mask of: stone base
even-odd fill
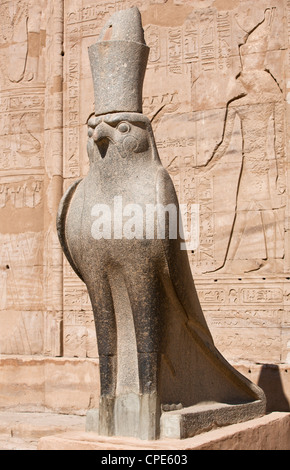
[[[160,432],[161,438],[170,438],[185,439],[213,429],[255,419],[265,414],[265,404],[258,400],[251,403],[233,405],[218,403],[210,403],[200,404],[179,410],[164,412],[161,414],[160,425]]]
[[[44,437],[39,440],[38,450],[110,450],[114,451],[123,450],[153,450],[157,451],[162,450],[185,450],[290,450],[290,413],[275,412],[268,415],[245,422],[228,426],[207,432],[188,439],[162,439],[155,441],[147,441],[134,438],[112,437],[104,437],[92,432],[73,432]]]
[[[71,432],[83,432],[85,429],[85,416],[48,413],[4,412],[0,412],[0,450],[37,450],[38,440],[45,436],[49,436],[53,434],[57,434]]]
[[[265,404],[258,400],[251,403],[240,404],[234,405],[218,403],[210,403],[198,404],[193,406],[172,411],[162,411],[160,421],[160,439],[167,438],[185,439],[213,429],[255,419],[261,416],[265,415]],[[102,435],[108,435],[108,433],[101,431],[99,427],[99,409],[93,409],[87,411],[86,422],[86,431],[93,432]],[[120,429],[116,429],[115,436],[143,437],[136,431],[136,423],[132,422],[123,416],[123,421],[127,424],[123,428],[123,433]],[[138,413],[132,413],[133,407],[131,403],[131,420],[138,420]],[[119,418],[115,412],[116,422],[121,421],[122,413]]]

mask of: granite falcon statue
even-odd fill
[[[148,439],[158,439],[162,425],[171,412],[190,410],[195,413],[200,404],[222,404],[211,414],[202,413],[201,424],[188,433],[200,432],[204,427],[209,427],[224,414],[224,406],[229,405],[230,411],[226,418],[229,423],[258,416],[264,413],[265,401],[263,392],[232,368],[215,347],[197,296],[186,251],[181,249],[180,230],[177,226],[176,237],[170,236],[170,219],[166,219],[163,237],[146,237],[146,207],[175,207],[178,214],[179,206],[173,183],[160,161],[150,122],[142,113],[142,88],[148,55],[138,8],[133,8],[114,14],[104,28],[98,42],[89,49],[95,92],[95,113],[88,121],[88,152],[90,168],[86,178],[75,182],[64,195],[60,203],[57,221],[58,234],[64,253],[76,273],[87,286],[94,314],[99,354],[101,386],[98,433],[109,435],[130,435]],[[141,235],[129,237],[113,223],[119,216],[116,196],[123,207],[140,208],[134,215],[134,222],[144,229]],[[109,227],[109,232],[102,237],[96,235],[92,227],[99,221],[102,227]],[[157,216],[153,220],[153,233],[157,235],[160,221]],[[96,208],[102,209],[102,218]]]

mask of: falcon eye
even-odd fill
[[[130,131],[131,128],[129,124],[125,122],[121,122],[118,126],[118,130],[122,133],[126,133]]]

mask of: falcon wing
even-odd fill
[[[187,317],[187,322],[203,336],[205,336],[208,341],[212,342],[212,337],[209,330],[201,308],[195,287],[189,262],[186,250],[181,250],[181,244],[185,242],[180,238],[179,222],[179,217],[177,217],[177,239],[171,239],[167,236],[162,241],[172,286],[179,301]],[[170,177],[165,169],[161,167],[157,174],[156,183],[156,203],[165,206],[169,204],[174,204],[177,209],[177,213],[179,216],[179,205],[174,186]],[[167,226],[166,234],[170,233]]]
[[[264,407],[265,399],[263,391],[233,368],[216,348],[202,311],[196,291],[186,251],[180,249],[180,244],[182,241],[179,236],[177,240],[166,238],[163,241],[163,245],[172,286],[182,308],[186,315],[186,325],[194,338],[195,342],[198,343],[205,353],[226,378],[225,385],[229,379],[243,389],[249,396],[257,398],[261,401]],[[178,205],[178,201],[173,184],[169,175],[163,167],[158,172],[156,183],[156,195],[157,203],[165,205],[172,203]]]
[[[78,270],[74,262],[67,244],[65,232],[66,218],[69,208],[71,200],[79,183],[83,180],[82,179],[78,179],[70,186],[64,194],[60,202],[57,215],[56,223],[57,231],[60,243],[62,247],[64,253],[71,266],[75,272],[80,278],[84,283],[82,276]]]

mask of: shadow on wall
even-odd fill
[[[280,411],[286,412],[290,411],[290,403],[287,397],[284,392],[283,386],[283,382],[281,378],[281,371],[279,370],[279,366],[274,364],[264,364],[261,369],[260,375],[258,381],[258,386],[262,388],[266,396],[267,400],[267,412]],[[290,370],[284,369],[282,373],[290,374]]]

